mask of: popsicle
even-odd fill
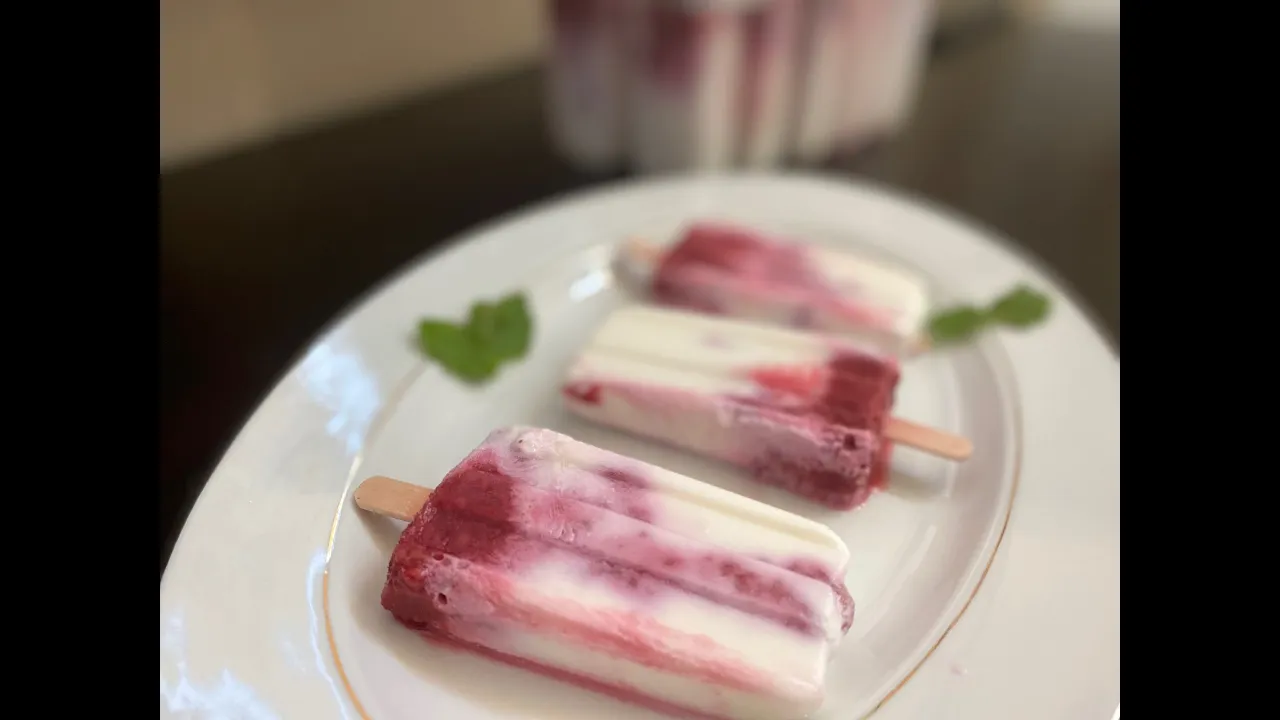
[[[657,303],[708,313],[726,315],[779,325],[850,335],[896,353],[916,353],[928,346],[923,330],[930,301],[925,281],[900,268],[837,249],[807,244],[719,222],[696,222],[688,226],[673,245],[666,249],[644,240],[634,240],[625,245],[618,258],[624,276],[637,283]]]
[[[411,521],[392,553],[380,603],[401,623],[427,638],[658,710],[686,716],[738,720],[779,720],[804,717],[821,706],[828,658],[853,622],[853,603],[843,583],[849,552],[843,541],[825,526],[663,469],[595,447],[546,429],[512,427],[495,430],[431,491],[382,477],[365,480],[354,496],[359,508]]]
[[[950,459],[966,459],[972,450],[968,439],[890,417],[901,368],[894,357],[844,339],[751,322],[652,306],[629,306],[613,312],[569,369],[561,391],[569,410],[592,421],[663,442],[742,467],[755,478],[836,509],[851,509],[863,503],[874,490],[886,486],[893,445],[897,441]]]

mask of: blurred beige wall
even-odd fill
[[[357,112],[405,96],[518,65],[538,58],[543,40],[543,0],[160,0],[161,21],[160,114],[160,166],[165,168],[333,116]],[[1119,0],[1006,0],[1027,16],[1089,24],[1119,22]],[[939,0],[944,8],[962,9],[977,0]]]
[[[337,114],[351,113],[411,94],[520,64],[537,57],[543,40],[541,0],[160,0],[161,25],[160,102],[160,161],[161,169]]]

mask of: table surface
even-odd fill
[[[218,459],[255,406],[328,321],[351,301],[420,253],[497,214],[609,178],[581,174],[557,157],[546,136],[540,70],[528,68],[161,174],[161,454],[159,528],[161,574],[183,520]],[[1119,347],[1119,36],[1091,31],[1003,24],[935,50],[909,126],[890,141],[830,160],[822,169],[877,180],[943,203],[1010,238],[1057,273]]]

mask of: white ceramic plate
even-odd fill
[[[540,425],[688,474],[828,523],[854,552],[847,583],[859,607],[856,622],[831,667],[823,718],[1099,718],[1113,717],[1119,704],[1119,361],[1054,280],[973,227],[874,188],[810,177],[740,176],[627,183],[570,198],[488,226],[415,265],[363,301],[317,341],[260,406],[222,460],[187,521],[160,586],[160,717],[357,719],[644,718],[655,715],[545,678],[430,645],[396,624],[378,603],[388,555],[403,524],[365,517],[346,503],[354,480],[380,473],[431,486],[494,427],[517,423]],[[631,234],[662,235],[690,218],[720,217],[892,257],[930,276],[941,301],[990,298],[1022,280],[1051,291],[1056,302],[1051,322],[1026,335],[991,334],[973,347],[913,360],[905,370],[895,414],[967,434],[975,442],[975,455],[961,465],[898,450],[892,488],[853,513],[834,513],[746,480],[725,467],[575,420],[560,409],[557,381],[581,342],[610,309],[632,300],[608,272],[612,246]],[[462,315],[473,300],[517,289],[529,292],[538,326],[532,354],[481,390],[466,389],[420,359],[411,342],[416,320],[424,314]]]

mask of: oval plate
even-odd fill
[[[493,427],[515,423],[543,425],[825,522],[846,540],[854,554],[847,581],[858,606],[857,621],[830,669],[824,718],[1110,717],[1119,703],[1119,362],[1054,281],[970,226],[873,188],[809,177],[741,176],[625,183],[561,201],[493,224],[408,268],[339,320],[269,394],[228,450],[187,521],[161,584],[161,717],[525,718],[655,717],[650,713],[531,674],[431,646],[396,624],[377,602],[388,556],[402,525],[358,514],[347,503],[353,480],[380,473],[431,486]],[[970,347],[912,360],[905,369],[894,414],[963,433],[975,441],[975,455],[960,465],[899,450],[891,488],[853,513],[835,513],[754,483],[715,463],[583,423],[561,411],[556,382],[578,348],[608,311],[632,300],[608,271],[613,246],[635,233],[661,237],[687,219],[716,217],[894,258],[931,278],[940,303],[994,296],[1020,280],[1051,290],[1056,304],[1050,323],[1026,335],[992,334]],[[422,360],[412,345],[416,320],[423,315],[462,316],[472,301],[518,289],[528,291],[538,328],[530,356],[481,389],[465,388]]]

